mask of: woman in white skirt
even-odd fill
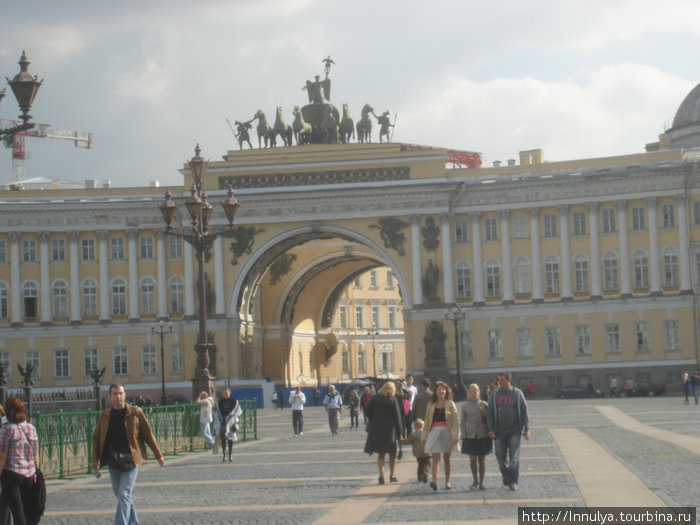
[[[455,403],[451,400],[452,394],[451,389],[443,381],[438,381],[426,410],[425,423],[422,433],[421,440],[426,452],[432,455],[432,480],[429,486],[437,492],[437,480],[439,469],[440,455],[442,453],[445,473],[445,489],[451,489],[450,479],[451,469],[451,453],[458,440],[459,432],[457,409]]]

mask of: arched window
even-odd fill
[[[171,314],[177,314],[184,313],[184,282],[182,278],[177,276],[171,278],[169,286],[170,299],[169,301]]]
[[[83,281],[81,289],[82,301],[82,315],[85,317],[95,317],[98,315],[97,294],[98,287],[97,282],[93,279],[87,279]]]
[[[560,293],[560,278],[559,259],[554,255],[550,255],[545,258],[544,263],[545,293],[552,294],[556,294]]]
[[[66,282],[62,280],[58,280],[53,283],[52,290],[52,296],[53,318],[68,317],[67,291],[68,289]]]
[[[580,253],[575,255],[573,260],[574,266],[574,284],[576,292],[585,292],[589,290],[589,265],[587,256]]]
[[[515,259],[513,266],[515,289],[515,294],[525,294],[530,292],[530,266],[529,261],[525,256],[520,256]]]
[[[148,315],[156,313],[156,287],[154,279],[150,277],[144,277],[140,283],[140,313]]]
[[[619,290],[618,262],[618,256],[613,252],[606,252],[603,256],[603,284],[604,290]]]
[[[127,285],[126,281],[122,278],[117,278],[112,281],[111,290],[112,298],[111,296],[112,311],[112,315],[126,315],[127,313],[126,295]]]
[[[678,257],[676,249],[672,247],[669,247],[663,250],[664,280],[664,286],[678,286],[679,282],[678,273],[679,273],[678,262]]]
[[[649,288],[649,278],[648,257],[646,252],[641,249],[637,249],[632,253],[632,257],[634,273],[634,288]]]
[[[456,266],[455,271],[455,279],[457,287],[457,298],[467,298],[471,297],[471,276],[469,263],[465,261],[459,261]]]
[[[500,297],[501,293],[500,282],[500,267],[499,262],[493,259],[491,259],[486,262],[485,268],[486,274],[486,293],[487,297]]]

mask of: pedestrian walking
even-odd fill
[[[139,467],[147,458],[145,443],[151,449],[159,465],[163,466],[165,462],[145,415],[140,408],[126,403],[126,394],[123,384],[111,384],[109,388],[111,407],[104,410],[100,415],[92,437],[92,456],[91,469],[96,470],[104,465],[108,466],[113,492],[118,501],[114,523],[118,525],[135,525],[139,523],[132,495]]]
[[[457,410],[455,403],[451,399],[452,393],[448,385],[441,381],[437,381],[431,400],[426,409],[426,417],[421,439],[427,453],[432,454],[432,480],[429,486],[437,492],[437,479],[439,471],[441,453],[443,459],[445,474],[445,489],[451,489],[450,479],[451,471],[451,453],[458,440],[459,430]]]
[[[408,444],[412,445],[412,452],[417,462],[417,478],[419,482],[427,483],[428,478],[428,474],[430,470],[430,454],[426,453],[424,447],[421,442],[422,430],[424,426],[424,421],[418,417],[413,423],[413,432],[406,438],[399,441],[403,444]]]
[[[389,453],[390,482],[396,482],[395,471],[397,448],[397,441],[402,437],[402,417],[398,401],[396,397],[396,387],[393,382],[387,381],[369,403],[367,410],[368,417],[367,436],[364,451],[369,454],[377,453],[378,479],[379,484],[385,484],[384,471],[385,455]]]
[[[228,461],[232,463],[232,452],[233,442],[237,440],[237,424],[242,413],[240,406],[236,399],[230,396],[230,389],[226,388],[222,391],[218,404],[217,419],[217,430],[223,454],[223,462],[226,462],[227,452],[228,447]]]
[[[695,405],[697,405],[700,397],[700,376],[697,370],[691,375],[691,382],[693,394],[695,402]]]
[[[683,404],[685,405],[689,405],[689,395],[692,387],[691,380],[688,373],[684,373],[683,376],[683,383],[684,400]]]
[[[519,460],[521,435],[528,441],[530,437],[529,426],[529,417],[527,403],[521,390],[511,385],[512,375],[508,372],[503,372],[498,375],[498,388],[491,393],[487,415],[488,436],[495,441],[495,453],[502,476],[503,484],[513,491],[517,490],[519,479]]]
[[[533,400],[534,399],[535,387],[534,382],[531,380],[529,383],[527,388],[528,392],[528,398],[529,400]]]
[[[329,390],[323,401],[328,417],[330,430],[332,435],[337,435],[339,426],[339,416],[342,411],[342,399],[340,395],[336,390],[334,385],[330,385]]]
[[[284,408],[285,399],[285,395],[284,390],[281,389],[278,396],[279,402],[279,408],[282,409]]]
[[[320,395],[321,397],[320,391],[316,386],[313,390],[314,406],[318,406],[319,405]]]
[[[470,384],[468,388],[468,400],[463,404],[461,409],[460,426],[462,441],[461,453],[469,455],[471,472],[473,477],[473,482],[470,486],[470,490],[485,490],[484,482],[485,472],[485,456],[492,451],[492,440],[488,436],[486,418],[488,403],[480,399],[480,392],[477,384]]]
[[[372,398],[372,395],[369,386],[365,386],[363,394],[361,398],[361,405],[363,413],[364,423],[366,427],[368,420],[366,410],[369,403]]]
[[[301,389],[298,385],[292,393],[291,391],[289,399],[292,410],[292,420],[294,433],[294,437],[303,436],[303,409],[306,402],[305,394],[301,390]]]
[[[408,437],[411,433],[412,423],[412,416],[411,412],[414,400],[418,392],[418,388],[414,384],[414,378],[412,374],[407,374],[405,380],[401,385],[404,396],[404,404],[403,409],[404,420],[403,424],[404,428],[404,437]]]
[[[271,398],[271,400],[273,408],[277,408],[278,406],[278,395],[276,390],[273,390]]]
[[[205,448],[214,448],[215,444],[215,441],[211,434],[210,426],[213,421],[213,409],[214,401],[206,391],[202,391],[197,400],[200,407],[200,432],[205,441]]]
[[[26,410],[23,402],[15,397],[9,397],[5,403],[5,411],[9,422],[0,428],[0,481],[2,485],[2,496],[9,507],[14,524],[38,523],[38,519],[31,520],[31,513],[35,510],[29,502],[30,494],[36,473],[38,462],[38,438],[36,428],[26,421]]]
[[[425,420],[425,415],[428,403],[432,400],[431,382],[429,378],[424,378],[419,385],[419,389],[413,400],[412,409],[412,420],[421,419]]]
[[[350,394],[349,404],[351,424],[350,429],[354,428],[357,429],[359,428],[359,418],[360,398],[356,390],[353,389]]]

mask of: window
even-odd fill
[[[553,255],[551,255],[545,258],[544,265],[545,289],[545,293],[552,294],[556,294],[560,293],[560,278],[559,265],[557,257]]]
[[[146,277],[141,280],[140,287],[140,310],[141,314],[151,315],[156,313],[156,301],[155,282],[151,277]]]
[[[463,360],[474,360],[474,353],[473,338],[472,331],[462,331],[462,342]]]
[[[678,258],[674,248],[667,248],[663,251],[664,277],[664,285],[669,287],[678,286]]]
[[[397,328],[396,316],[397,310],[396,306],[388,306],[387,308],[388,324],[388,328],[393,330]]]
[[[98,348],[88,348],[83,350],[84,376],[89,377],[93,370],[99,369],[98,364]]]
[[[3,263],[7,261],[7,245],[6,240],[2,239],[0,239],[0,262]]]
[[[10,357],[10,352],[6,351],[2,351],[0,354],[0,365],[4,368],[6,372],[5,378],[7,381],[8,386],[10,381],[11,376]]]
[[[153,237],[149,236],[139,237],[140,249],[140,259],[150,260],[154,258],[154,254]]]
[[[604,289],[607,290],[619,290],[618,267],[618,260],[616,254],[611,252],[604,253],[603,259]]]
[[[527,216],[523,215],[515,215],[512,217],[513,231],[513,239],[527,239]]]
[[[606,354],[619,354],[621,351],[620,335],[619,330],[619,325],[615,323],[610,323],[605,325],[605,348]]]
[[[8,289],[5,283],[0,282],[0,319],[7,319],[8,315]]]
[[[366,372],[366,359],[365,352],[363,349],[359,349],[357,357],[358,361],[357,365],[358,367],[358,373],[361,374],[365,374]]]
[[[91,279],[86,279],[82,285],[82,313],[84,317],[92,317],[97,316],[97,284],[95,280]]]
[[[179,314],[184,313],[184,283],[182,277],[176,276],[170,280],[169,290],[170,296],[170,314]]]
[[[126,284],[125,280],[121,278],[118,278],[113,281],[111,288],[112,296],[112,315],[126,315],[127,312],[126,307]]]
[[[393,273],[390,269],[386,274],[386,288],[389,289],[394,289],[394,278]]]
[[[457,262],[456,272],[457,298],[468,298],[471,296],[470,285],[470,269],[468,263],[464,261]]]
[[[484,218],[485,241],[498,241],[497,222],[497,218]]]
[[[169,259],[183,259],[183,239],[178,237],[173,236],[169,236]]]
[[[648,258],[646,253],[642,250],[635,250],[632,255],[633,268],[634,274],[634,288],[647,288],[649,285],[649,277]]]
[[[576,351],[577,355],[587,355],[591,354],[590,335],[590,327],[587,325],[578,325],[575,327],[576,347]]]
[[[156,374],[157,370],[156,361],[156,349],[154,345],[147,345],[142,348],[142,375],[151,375]]]
[[[635,325],[635,347],[636,353],[650,353],[649,332],[649,322],[636,322]]]
[[[124,375],[128,375],[128,353],[127,348],[123,347],[117,347],[113,349],[113,375],[117,376]]]
[[[514,273],[515,293],[518,294],[525,294],[530,292],[530,268],[528,258],[520,256],[515,259],[513,269]]]
[[[66,378],[70,377],[69,370],[69,354],[68,350],[64,349],[54,350],[54,378]]]
[[[531,329],[529,328],[521,327],[516,330],[516,349],[518,357],[532,357],[532,346]]]
[[[348,328],[347,317],[347,307],[343,305],[339,306],[338,315],[338,324],[340,329],[346,329]]]
[[[547,327],[545,335],[546,335],[546,351],[548,357],[561,357],[560,327]]]
[[[487,336],[488,338],[488,343],[489,359],[502,359],[503,355],[502,348],[502,337],[501,330],[492,330],[488,330]]]
[[[393,351],[393,347],[391,343],[383,343],[379,345],[380,356],[381,362],[382,372],[387,372],[385,371],[393,372],[394,368]]]
[[[357,289],[361,289],[362,287],[361,282],[361,278],[359,277],[355,279],[354,284],[354,288]]]
[[[86,239],[81,239],[81,257],[82,261],[94,261],[97,259],[96,254],[96,248],[95,239],[91,238]]]
[[[696,226],[700,225],[700,201],[697,201],[693,202],[693,225]]]
[[[51,246],[51,256],[53,262],[66,262],[65,249],[65,239],[52,239]]]
[[[487,297],[500,297],[501,292],[500,289],[500,268],[497,261],[489,260],[486,264],[486,287]]]
[[[557,237],[557,223],[555,214],[543,214],[543,219],[544,229],[543,231],[544,237]]]
[[[341,369],[342,373],[347,374],[349,373],[349,355],[347,350],[343,344],[344,348],[341,354]]]
[[[377,306],[372,306],[371,309],[371,320],[372,326],[377,329],[380,325],[380,316],[379,307]]]
[[[67,291],[67,285],[65,281],[59,280],[54,283],[52,288],[53,310],[53,317],[57,318],[68,317]]]
[[[574,258],[574,263],[575,291],[580,292],[588,291],[589,287],[589,281],[588,260],[584,254],[577,254]]]
[[[363,311],[363,307],[361,306],[355,306],[355,327],[358,329],[364,328]]]
[[[573,226],[573,236],[585,236],[587,233],[586,212],[573,212],[572,216]]]
[[[33,369],[33,377],[40,377],[40,365],[39,352],[34,350],[24,351],[24,363],[25,371],[30,365]]]
[[[38,316],[37,301],[37,285],[33,282],[26,282],[23,287],[24,313],[24,319],[33,319]]]
[[[662,210],[662,222],[663,222],[662,226],[665,228],[672,228],[676,226],[675,215],[675,206],[672,204],[665,204],[661,206]]]
[[[183,359],[182,348],[179,344],[171,345],[171,373],[178,374],[183,372]]]
[[[378,287],[377,272],[376,270],[372,270],[370,273],[370,288],[375,289]]]
[[[676,352],[680,351],[680,336],[679,321],[675,320],[666,320],[664,323],[664,330],[665,352]]]
[[[548,376],[547,379],[547,383],[549,388],[553,390],[562,386],[562,380],[561,376]]]
[[[455,244],[464,244],[468,243],[468,226],[467,221],[455,221],[454,225],[455,229]]]
[[[22,262],[36,262],[36,244],[35,240],[31,239],[26,239],[22,241]]]
[[[615,210],[611,208],[602,209],[602,233],[614,233],[616,230],[616,225]]]
[[[115,237],[110,239],[111,251],[111,259],[116,261],[117,260],[125,260],[125,247],[124,238],[119,237]]]
[[[632,231],[645,231],[645,209],[642,207],[632,207],[631,211],[632,213]]]

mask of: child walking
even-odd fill
[[[480,392],[478,384],[470,384],[468,388],[468,399],[461,408],[461,426],[462,442],[461,453],[469,455],[471,471],[473,476],[473,482],[470,486],[470,490],[486,490],[483,483],[485,474],[485,456],[492,451],[492,441],[488,436],[486,421],[487,402],[480,399]]]
[[[403,444],[411,444],[413,454],[417,461],[417,478],[419,482],[427,483],[428,478],[428,474],[430,470],[430,455],[425,452],[424,447],[421,442],[421,438],[424,422],[422,419],[418,418],[414,422],[414,430],[407,438],[399,440]]]

